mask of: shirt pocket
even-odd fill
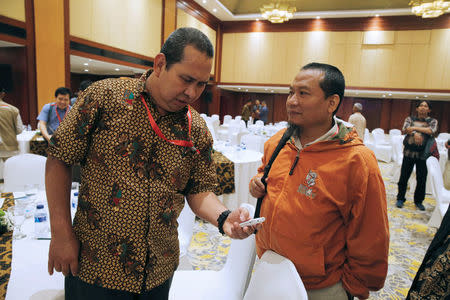
[[[298,250],[293,252],[292,259],[301,277],[316,277],[325,276],[324,251],[323,247],[319,246],[314,246],[302,244],[298,248]]]

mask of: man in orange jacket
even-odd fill
[[[343,98],[345,83],[342,73],[335,67],[327,64],[312,63],[303,67],[292,82],[286,105],[289,124],[295,128],[294,134],[281,150],[274,162],[266,180],[267,188],[261,181],[263,171],[284,132],[280,131],[265,143],[262,165],[250,184],[250,193],[256,198],[262,197],[261,216],[267,218],[256,236],[257,252],[260,257],[268,249],[288,258],[294,263],[307,291],[309,300],[333,299],[344,300],[355,298],[368,299],[369,290],[380,290],[383,286],[387,273],[389,242],[389,233],[385,187],[373,152],[364,146],[355,132],[336,120],[334,116]]]

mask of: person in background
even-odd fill
[[[401,168],[401,172],[398,184],[398,190],[396,206],[401,209],[404,206],[407,183],[415,165],[416,167],[416,177],[417,183],[414,195],[414,202],[417,209],[424,211],[425,209],[423,202],[425,195],[427,173],[428,173],[426,162],[427,157],[423,157],[423,155],[428,139],[437,133],[438,123],[436,119],[429,117],[431,110],[431,103],[425,99],[417,103],[416,108],[417,116],[409,116],[405,119],[402,131],[406,135],[404,141],[403,159]]]
[[[267,105],[265,101],[262,101],[261,103],[259,115],[260,119],[261,120],[265,123],[263,124],[267,124],[268,120],[268,109]]]
[[[39,120],[38,127],[44,138],[49,141],[51,137],[62,121],[67,115],[71,107],[70,104],[70,97],[71,93],[70,89],[64,87],[60,87],[55,90],[55,102],[51,103],[45,104],[37,118]]]
[[[81,81],[78,92],[77,91],[75,96],[70,99],[71,106],[72,106],[76,103],[75,102],[80,94],[82,92],[89,87],[92,83],[92,81],[90,80],[85,80]]]
[[[250,100],[244,104],[244,105],[242,109],[241,116],[242,120],[244,120],[246,124],[246,126],[248,122],[250,117],[252,114],[252,105]]]
[[[17,135],[21,133],[23,129],[23,126],[19,111],[16,107],[5,102],[6,89],[0,87],[0,180],[3,180],[3,164],[6,159],[19,153],[18,143],[17,139]]]
[[[257,99],[256,99],[252,108],[252,117],[254,122],[255,122],[260,119],[260,101]]]
[[[214,194],[217,185],[216,168],[211,156],[213,140],[203,119],[190,105],[198,99],[209,80],[213,59],[213,47],[207,36],[195,28],[179,28],[170,35],[163,45],[160,53],[155,56],[153,70],[145,72],[140,79],[108,79],[95,82],[77,100],[73,110],[50,139],[46,171],[46,184],[52,239],[50,243],[48,269],[50,275],[55,270],[64,274],[66,299],[167,299],[173,275],[179,263],[179,248],[177,220],[186,200],[195,214],[218,227],[220,232],[232,238],[244,239],[254,232],[254,227],[240,227],[239,223],[250,219],[249,212],[242,207],[230,212]],[[70,209],[70,166],[83,160],[78,207],[72,227]]]
[[[366,120],[362,113],[361,114],[363,107],[361,103],[355,103],[353,106],[353,114],[349,117],[348,122],[354,125],[359,137],[364,141],[364,137],[366,125]]]
[[[374,153],[365,146],[354,131],[335,119],[334,116],[344,96],[345,84],[344,75],[335,67],[327,64],[311,63],[302,68],[292,82],[286,104],[288,120],[294,132],[275,160],[266,180],[267,186],[262,183],[261,178],[265,167],[286,129],[282,130],[269,139],[264,146],[264,155],[256,176],[251,180],[249,188],[252,196],[258,198],[262,197],[261,216],[267,218],[256,235],[257,254],[260,258],[266,250],[271,250],[289,259],[294,263],[307,291],[309,300],[322,300],[326,299],[345,300],[355,297],[367,299],[370,291],[378,290],[383,287],[388,267],[389,233],[385,187]]]
[[[450,138],[445,144],[445,146],[447,150],[447,160],[445,166],[443,177],[445,189],[450,190]]]

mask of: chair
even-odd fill
[[[243,135],[241,138],[241,143],[243,143],[245,144],[247,149],[260,152],[262,153],[264,150],[264,143],[262,137],[250,133],[250,134]]]
[[[189,247],[193,232],[195,221],[195,216],[186,200],[185,199],[185,204],[177,220],[178,224],[178,236],[180,248],[180,262],[179,269],[181,268],[186,269],[191,264],[187,258],[188,247]]]
[[[32,184],[43,188],[45,185],[45,171],[46,157],[34,154],[27,153],[14,156],[7,159],[4,165],[4,186],[3,190],[6,192],[24,191],[26,185]]]
[[[175,271],[169,295],[170,300],[186,299],[207,300],[213,299],[218,300],[241,300],[244,295],[254,263],[255,257],[255,237],[252,235],[247,238],[242,240],[232,240],[226,263],[220,271],[204,270],[191,270],[193,271],[179,270]],[[245,203],[240,206],[247,208],[251,216],[254,214],[254,207],[249,204]]]
[[[427,159],[426,163],[429,176],[431,180],[431,187],[433,195],[436,200],[436,206],[428,223],[428,226],[439,227],[442,220],[448,208],[450,201],[450,191],[445,188],[443,182],[443,178],[438,160],[432,156]]]
[[[261,120],[257,120],[255,123],[256,126],[259,127],[264,127],[264,122]]]
[[[377,159],[386,162],[390,162],[392,158],[392,147],[386,139],[385,137],[384,130],[380,128],[377,128],[372,131],[372,135],[374,140],[374,152]]]
[[[232,116],[230,115],[225,115],[223,120],[223,124],[227,124],[232,120]]]
[[[389,135],[392,136],[401,135],[401,130],[397,129],[392,129],[390,130],[389,131]]]
[[[270,250],[267,250],[256,265],[247,290],[245,295],[244,300],[270,300],[274,299],[291,300],[297,300],[308,299],[306,290],[294,264],[288,259]]]

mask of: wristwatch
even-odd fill
[[[231,212],[230,210],[224,210],[219,216],[217,220],[218,225],[218,229],[221,234],[224,235],[225,233],[223,229],[223,225],[228,216]]]

